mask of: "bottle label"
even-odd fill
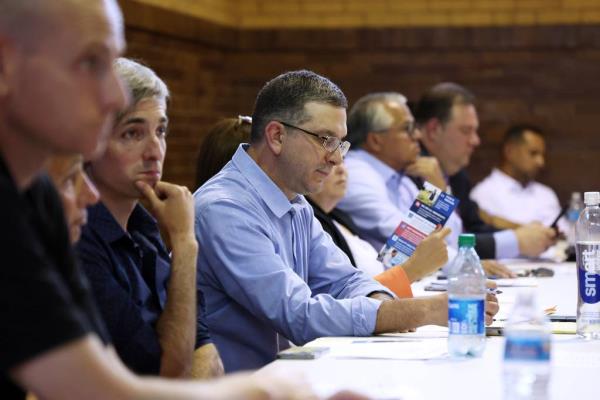
[[[449,333],[459,335],[469,335],[484,334],[484,299],[456,299],[450,298],[449,301],[448,311],[449,315]]]
[[[597,304],[600,300],[600,243],[580,243],[576,243],[576,249],[579,296],[584,303],[591,304]]]
[[[548,337],[513,337],[509,335],[506,337],[504,360],[521,361],[550,361],[550,341]]]

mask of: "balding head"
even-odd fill
[[[0,150],[5,154],[15,154],[15,160],[6,160],[8,164],[24,164],[31,169],[28,178],[35,172],[35,166],[54,153],[91,153],[112,128],[115,114],[126,106],[124,89],[112,67],[114,59],[123,51],[124,41],[122,17],[116,0],[1,0],[0,5]],[[18,153],[32,157],[40,162],[27,163]],[[19,166],[15,165],[11,168],[18,174]]]
[[[51,32],[56,32],[64,21],[61,17],[68,16],[79,19],[88,17],[99,8],[105,8],[110,17],[110,21],[116,33],[123,30],[123,21],[118,5],[115,0],[1,0],[0,4],[0,39],[3,38],[22,48],[33,48],[42,43],[40,39],[46,36]]]

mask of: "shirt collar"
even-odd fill
[[[493,179],[500,181],[503,184],[514,190],[526,190],[530,187],[531,183],[530,181],[525,187],[519,182],[515,179],[497,168],[494,168],[491,174]]]
[[[287,199],[284,193],[256,163],[247,153],[247,149],[249,148],[249,144],[244,143],[240,144],[232,159],[233,163],[244,177],[257,192],[266,205],[277,218],[280,218],[292,209],[296,209],[307,204],[303,196],[299,195],[291,201]]]
[[[107,207],[101,201],[96,204],[88,208],[88,222],[90,226],[94,226],[94,229],[99,232],[104,239],[110,243],[114,242],[125,236],[129,237],[129,234],[123,230]],[[132,231],[137,230],[144,232],[158,233],[158,229],[156,224],[156,220],[138,203],[134,209],[128,221],[128,230]]]
[[[397,171],[365,150],[363,149],[357,149],[355,150],[350,150],[347,157],[350,158],[354,158],[362,160],[366,162],[373,167],[378,174],[382,176],[385,182],[387,182],[393,179],[400,181],[404,174]]]

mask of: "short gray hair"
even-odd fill
[[[357,147],[361,145],[365,142],[367,136],[369,132],[383,131],[390,128],[394,121],[394,117],[390,114],[389,110],[385,107],[385,103],[390,102],[395,102],[401,104],[406,104],[407,100],[405,96],[396,92],[380,92],[368,94],[362,97],[354,104],[348,114],[347,127],[348,132],[347,139],[353,146]]]
[[[305,112],[304,107],[308,102],[314,102],[331,105],[335,107],[347,108],[347,99],[339,87],[327,78],[307,70],[298,70],[284,73],[267,82],[259,92],[256,99],[252,119],[251,143],[259,143],[262,139],[266,125],[272,120],[280,119],[288,123],[298,125],[307,121],[308,117]]]
[[[157,75],[152,69],[136,61],[122,57],[115,60],[113,66],[119,77],[123,80],[129,91],[131,96],[131,107],[135,106],[142,100],[148,98],[154,98],[160,101],[168,102],[170,95],[167,85]],[[120,120],[127,111],[118,115],[117,120]]]

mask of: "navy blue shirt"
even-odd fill
[[[140,374],[158,374],[160,370],[161,349],[156,330],[156,324],[164,308],[167,296],[167,286],[170,275],[170,257],[161,239],[156,221],[141,205],[137,205],[129,219],[127,233],[123,230],[107,208],[101,203],[88,208],[88,222],[82,231],[82,235],[77,247],[77,252],[83,268],[91,283],[93,292],[105,321],[117,352],[125,364],[134,371]],[[197,326],[196,348],[210,342],[207,326],[203,323],[199,316]],[[203,300],[199,299],[198,306],[203,308]]]

